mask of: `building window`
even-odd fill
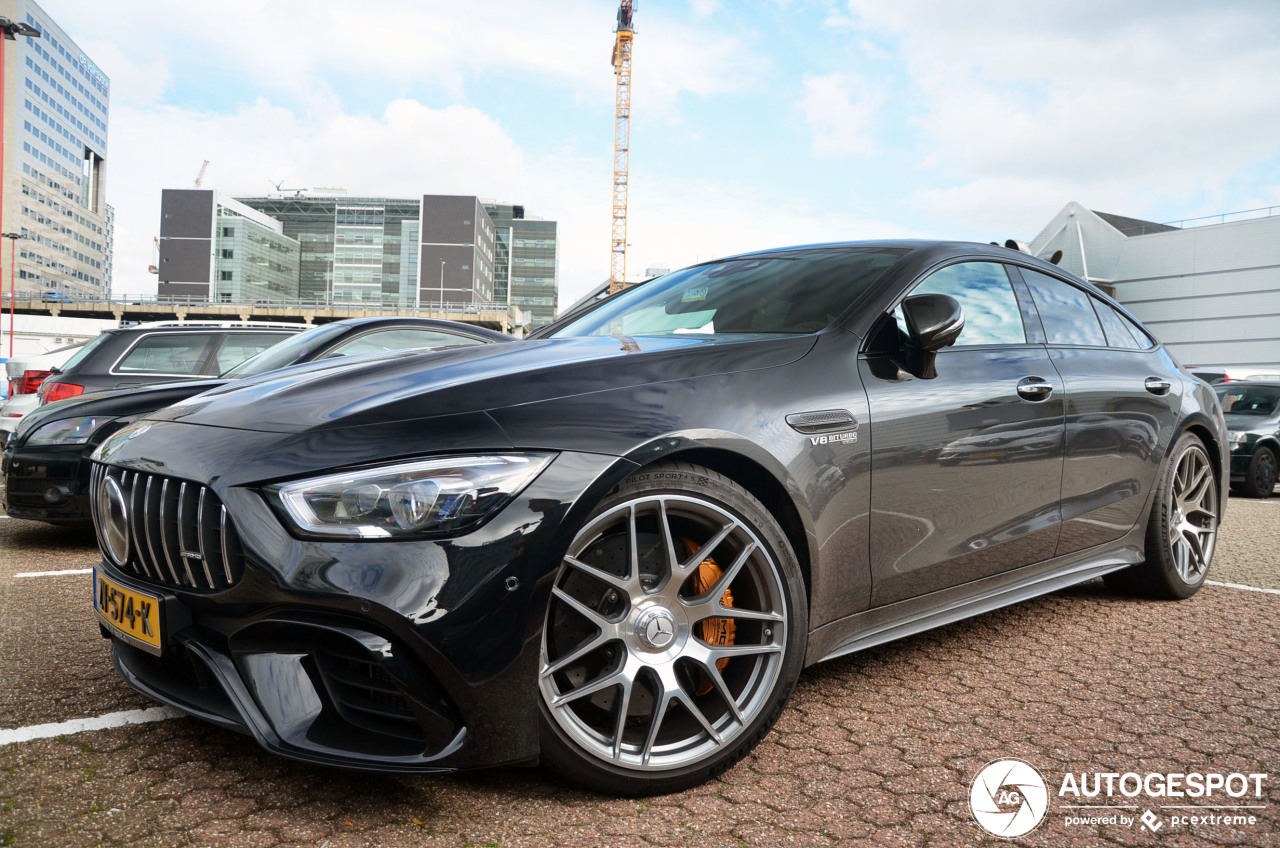
[[[231,281],[233,278],[233,271],[220,271],[220,279],[223,281]]]
[[[234,237],[235,233],[234,227],[222,227],[222,236],[226,238]]]
[[[227,259],[233,259],[233,249],[222,249],[221,254],[222,258]]]

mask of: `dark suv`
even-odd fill
[[[178,380],[217,377],[250,357],[305,329],[304,325],[260,322],[157,322],[106,330],[87,344],[61,368],[43,382],[39,391],[42,403],[50,403],[95,391],[135,387]]]
[[[1280,468],[1280,381],[1242,381],[1215,385],[1228,428],[1231,462],[1231,487],[1247,496],[1265,498],[1271,495],[1277,482]]]

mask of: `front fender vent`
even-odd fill
[[[788,425],[797,431],[804,434],[817,434],[856,429],[859,423],[848,410],[834,409],[788,414],[785,419]]]

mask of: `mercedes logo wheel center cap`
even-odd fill
[[[635,631],[641,645],[649,650],[661,651],[669,648],[676,639],[678,627],[674,615],[667,609],[660,607],[651,607],[640,614],[636,620]]]

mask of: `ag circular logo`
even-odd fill
[[[977,822],[992,835],[1008,839],[1024,835],[1038,826],[1048,811],[1048,789],[1042,776],[1034,767],[1018,759],[1007,758],[994,761],[981,769],[972,782],[969,800],[971,810]]]

